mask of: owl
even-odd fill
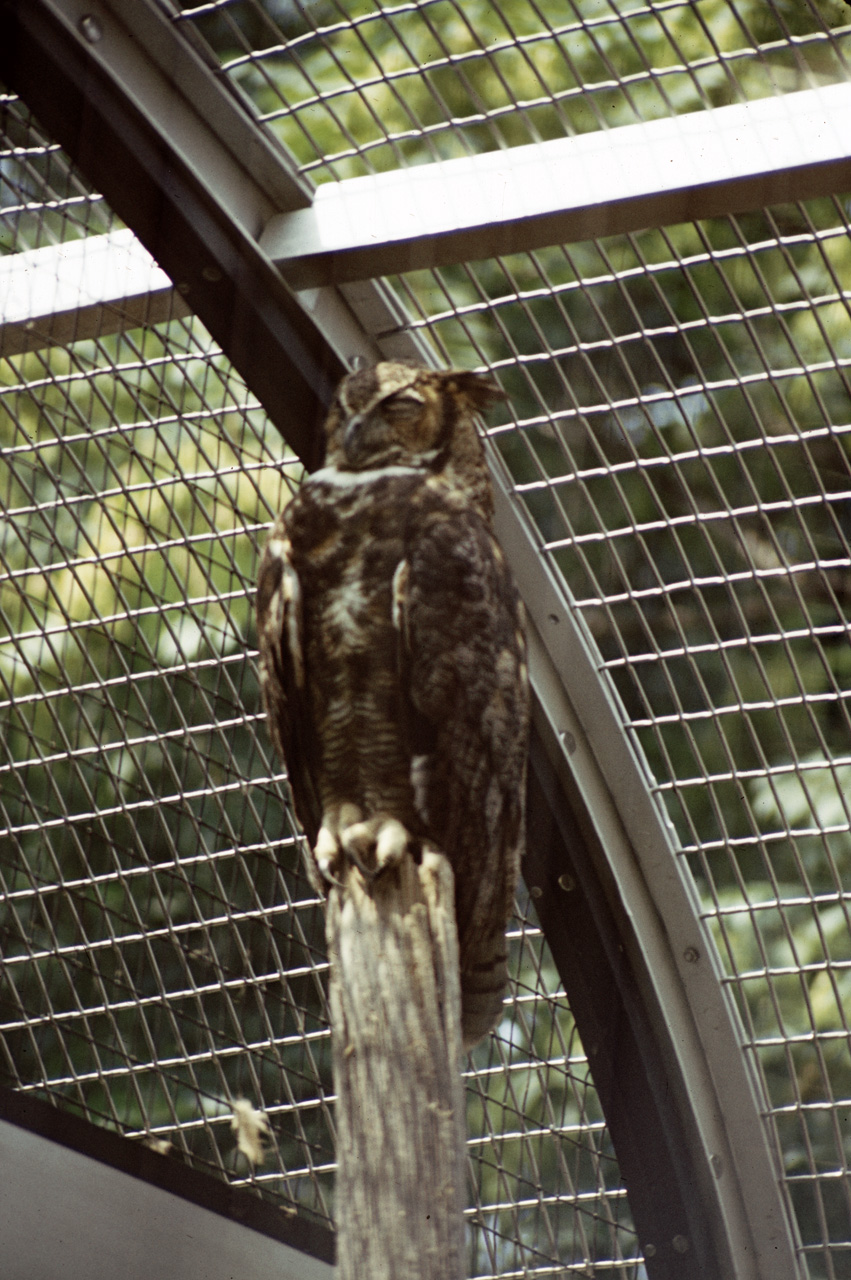
[[[475,416],[502,394],[489,377],[465,371],[436,372],[404,362],[385,362],[350,374],[340,384],[325,424],[325,462],[303,484],[272,529],[260,563],[257,602],[261,684],[272,741],[286,764],[295,810],[312,850],[308,873],[322,893],[354,865],[369,883],[409,852],[416,860],[427,848],[445,853],[454,871],[464,1043],[472,1046],[499,1021],[507,977],[505,932],[523,850],[529,699],[522,604],[492,529],[493,494]]]

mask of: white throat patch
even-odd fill
[[[401,477],[422,475],[426,474],[426,466],[389,465],[384,467],[359,471],[343,471],[334,466],[325,467],[306,478],[305,484],[318,483],[328,484],[338,488],[349,488],[372,483],[386,477]]]

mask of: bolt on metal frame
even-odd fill
[[[553,906],[558,884],[577,875],[593,911],[597,940],[609,962],[608,979],[619,1000],[628,1042],[650,1088],[650,1104],[660,1108],[657,1133],[629,1133],[639,1104],[636,1098],[611,1125],[623,1167],[635,1188],[633,1209],[643,1243],[655,1245],[647,1260],[648,1274],[797,1275],[794,1244],[777,1188],[778,1176],[759,1119],[759,1091],[740,1046],[746,1041],[722,982],[722,969],[699,919],[701,910],[659,799],[665,789],[653,786],[641,757],[639,728],[625,735],[627,715],[600,674],[603,669],[581,616],[552,565],[558,539],[542,543],[523,507],[523,486],[510,484],[495,452],[501,537],[522,582],[532,618],[533,671],[537,700],[533,814],[550,814],[548,835],[534,845],[549,850],[550,861],[527,872],[533,890],[540,889],[539,911],[555,955],[570,947],[564,913]],[[330,375],[355,355],[417,350],[403,315],[385,287],[346,283],[353,272],[378,262],[363,257],[361,268],[353,267],[362,236],[332,243],[316,278],[323,287],[303,298],[301,312],[278,286],[275,301],[286,321],[275,315],[252,317],[249,281],[270,280],[260,230],[267,226],[265,245],[279,243],[277,217],[290,227],[308,226],[311,214],[293,168],[280,153],[265,174],[279,166],[292,184],[280,183],[296,211],[269,215],[263,190],[253,200],[244,172],[239,179],[239,209],[221,210],[233,187],[207,178],[210,138],[198,146],[196,124],[184,129],[173,98],[181,83],[173,68],[193,64],[196,80],[202,73],[154,10],[140,4],[133,19],[144,32],[145,52],[172,69],[171,99],[157,113],[156,94],[146,100],[140,87],[151,72],[139,69],[119,22],[129,17],[123,6],[46,5],[20,25],[21,38],[45,53],[90,40],[93,28],[80,20],[96,17],[98,37],[92,45],[102,82],[101,125],[106,121],[105,105],[116,87],[107,83],[111,57],[116,57],[125,91],[131,83],[155,136],[153,150],[183,164],[186,191],[207,216],[207,222],[189,229],[176,217],[159,240],[150,222],[138,221],[139,233],[167,269],[169,253],[179,269],[171,271],[189,302],[229,350],[233,335],[228,329],[231,291],[223,302],[213,285],[232,284],[243,318],[275,337],[275,353],[287,360],[294,328],[307,358],[297,361],[302,400],[296,414],[289,403],[276,409],[286,435],[312,398],[321,405]],[[711,211],[736,207],[750,176],[752,190],[783,190],[783,176],[744,165],[732,182],[713,184]],[[104,163],[89,155],[91,175],[133,226],[131,193],[142,181],[138,171],[111,178]],[[830,150],[821,169],[809,163],[802,140],[798,177],[814,183],[808,193],[829,190],[848,169],[841,145]],[[217,103],[206,85],[206,125],[232,148],[247,120],[221,95]],[[610,1045],[608,1064],[594,1063],[598,1086],[609,1111],[618,1107],[618,1088],[624,1087],[623,1063]],[[425,265],[404,243],[380,246],[381,271],[400,274]],[[594,996],[565,962],[564,978],[573,1004],[593,1026]],[[470,239],[453,240],[451,225],[426,265],[445,265],[469,254]],[[490,248],[517,248],[526,212],[519,221],[493,219]],[[654,1162],[659,1178],[667,1160],[675,1181],[669,1196],[651,1179],[647,1202],[642,1204],[640,1169]],[[822,111],[831,135],[835,128],[825,102],[844,93],[842,89],[805,94],[808,111]],[[233,357],[251,385],[262,376],[255,353],[236,346]],[[23,91],[35,109],[48,120],[54,94],[30,82]],[[559,205],[559,227],[588,227],[592,213]],[[68,92],[93,82],[92,62],[72,62]],[[386,179],[350,179],[355,183],[370,182],[370,193],[401,186],[402,173]],[[673,1209],[658,1235],[649,1225],[664,1198]],[[756,114],[760,120],[783,120],[793,108],[784,98],[773,117],[769,105]],[[323,199],[327,207],[346,208],[347,181]],[[677,1203],[676,1184],[695,1186],[697,1204]],[[67,146],[85,146],[86,130],[75,119]],[[673,1094],[672,1106],[657,1097],[661,1079]],[[318,242],[306,235],[307,253],[315,263]],[[621,971],[613,947],[628,957],[628,974]],[[433,322],[423,313],[419,333],[433,332]],[[148,188],[157,184],[156,165],[148,164]],[[308,462],[311,442],[293,440]],[[675,389],[661,389],[659,402],[678,398]],[[470,175],[477,164],[449,160]],[[652,189],[642,206],[646,218],[652,206]],[[537,487],[553,490],[552,481],[543,475]],[[558,143],[559,155],[570,154],[570,142]],[[796,166],[786,145],[783,163]],[[695,132],[669,130],[666,139]],[[139,121],[121,122],[128,134]],[[581,550],[581,538],[563,541]],[[219,233],[204,240],[207,226]],[[273,418],[277,412],[260,393]],[[116,36],[112,51],[104,37]],[[507,170],[489,163],[482,170]],[[347,288],[332,287],[338,277]],[[78,25],[61,25],[63,16]],[[342,264],[335,278],[335,257]]]

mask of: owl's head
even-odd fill
[[[504,394],[490,377],[466,371],[439,372],[401,361],[383,362],[348,375],[340,384],[326,422],[326,463],[341,470],[358,471],[394,465],[427,465],[439,471],[452,464],[486,465],[473,420],[474,412],[484,410]]]

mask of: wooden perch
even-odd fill
[[[452,869],[442,854],[426,853],[418,866],[407,853],[398,868],[387,869],[368,887],[357,870],[349,868],[344,886],[331,888],[325,922],[331,966],[330,995],[335,1083],[338,1170],[336,1188],[338,1280],[465,1280],[464,1212],[466,1173],[464,1100],[461,1076],[460,996]]]

